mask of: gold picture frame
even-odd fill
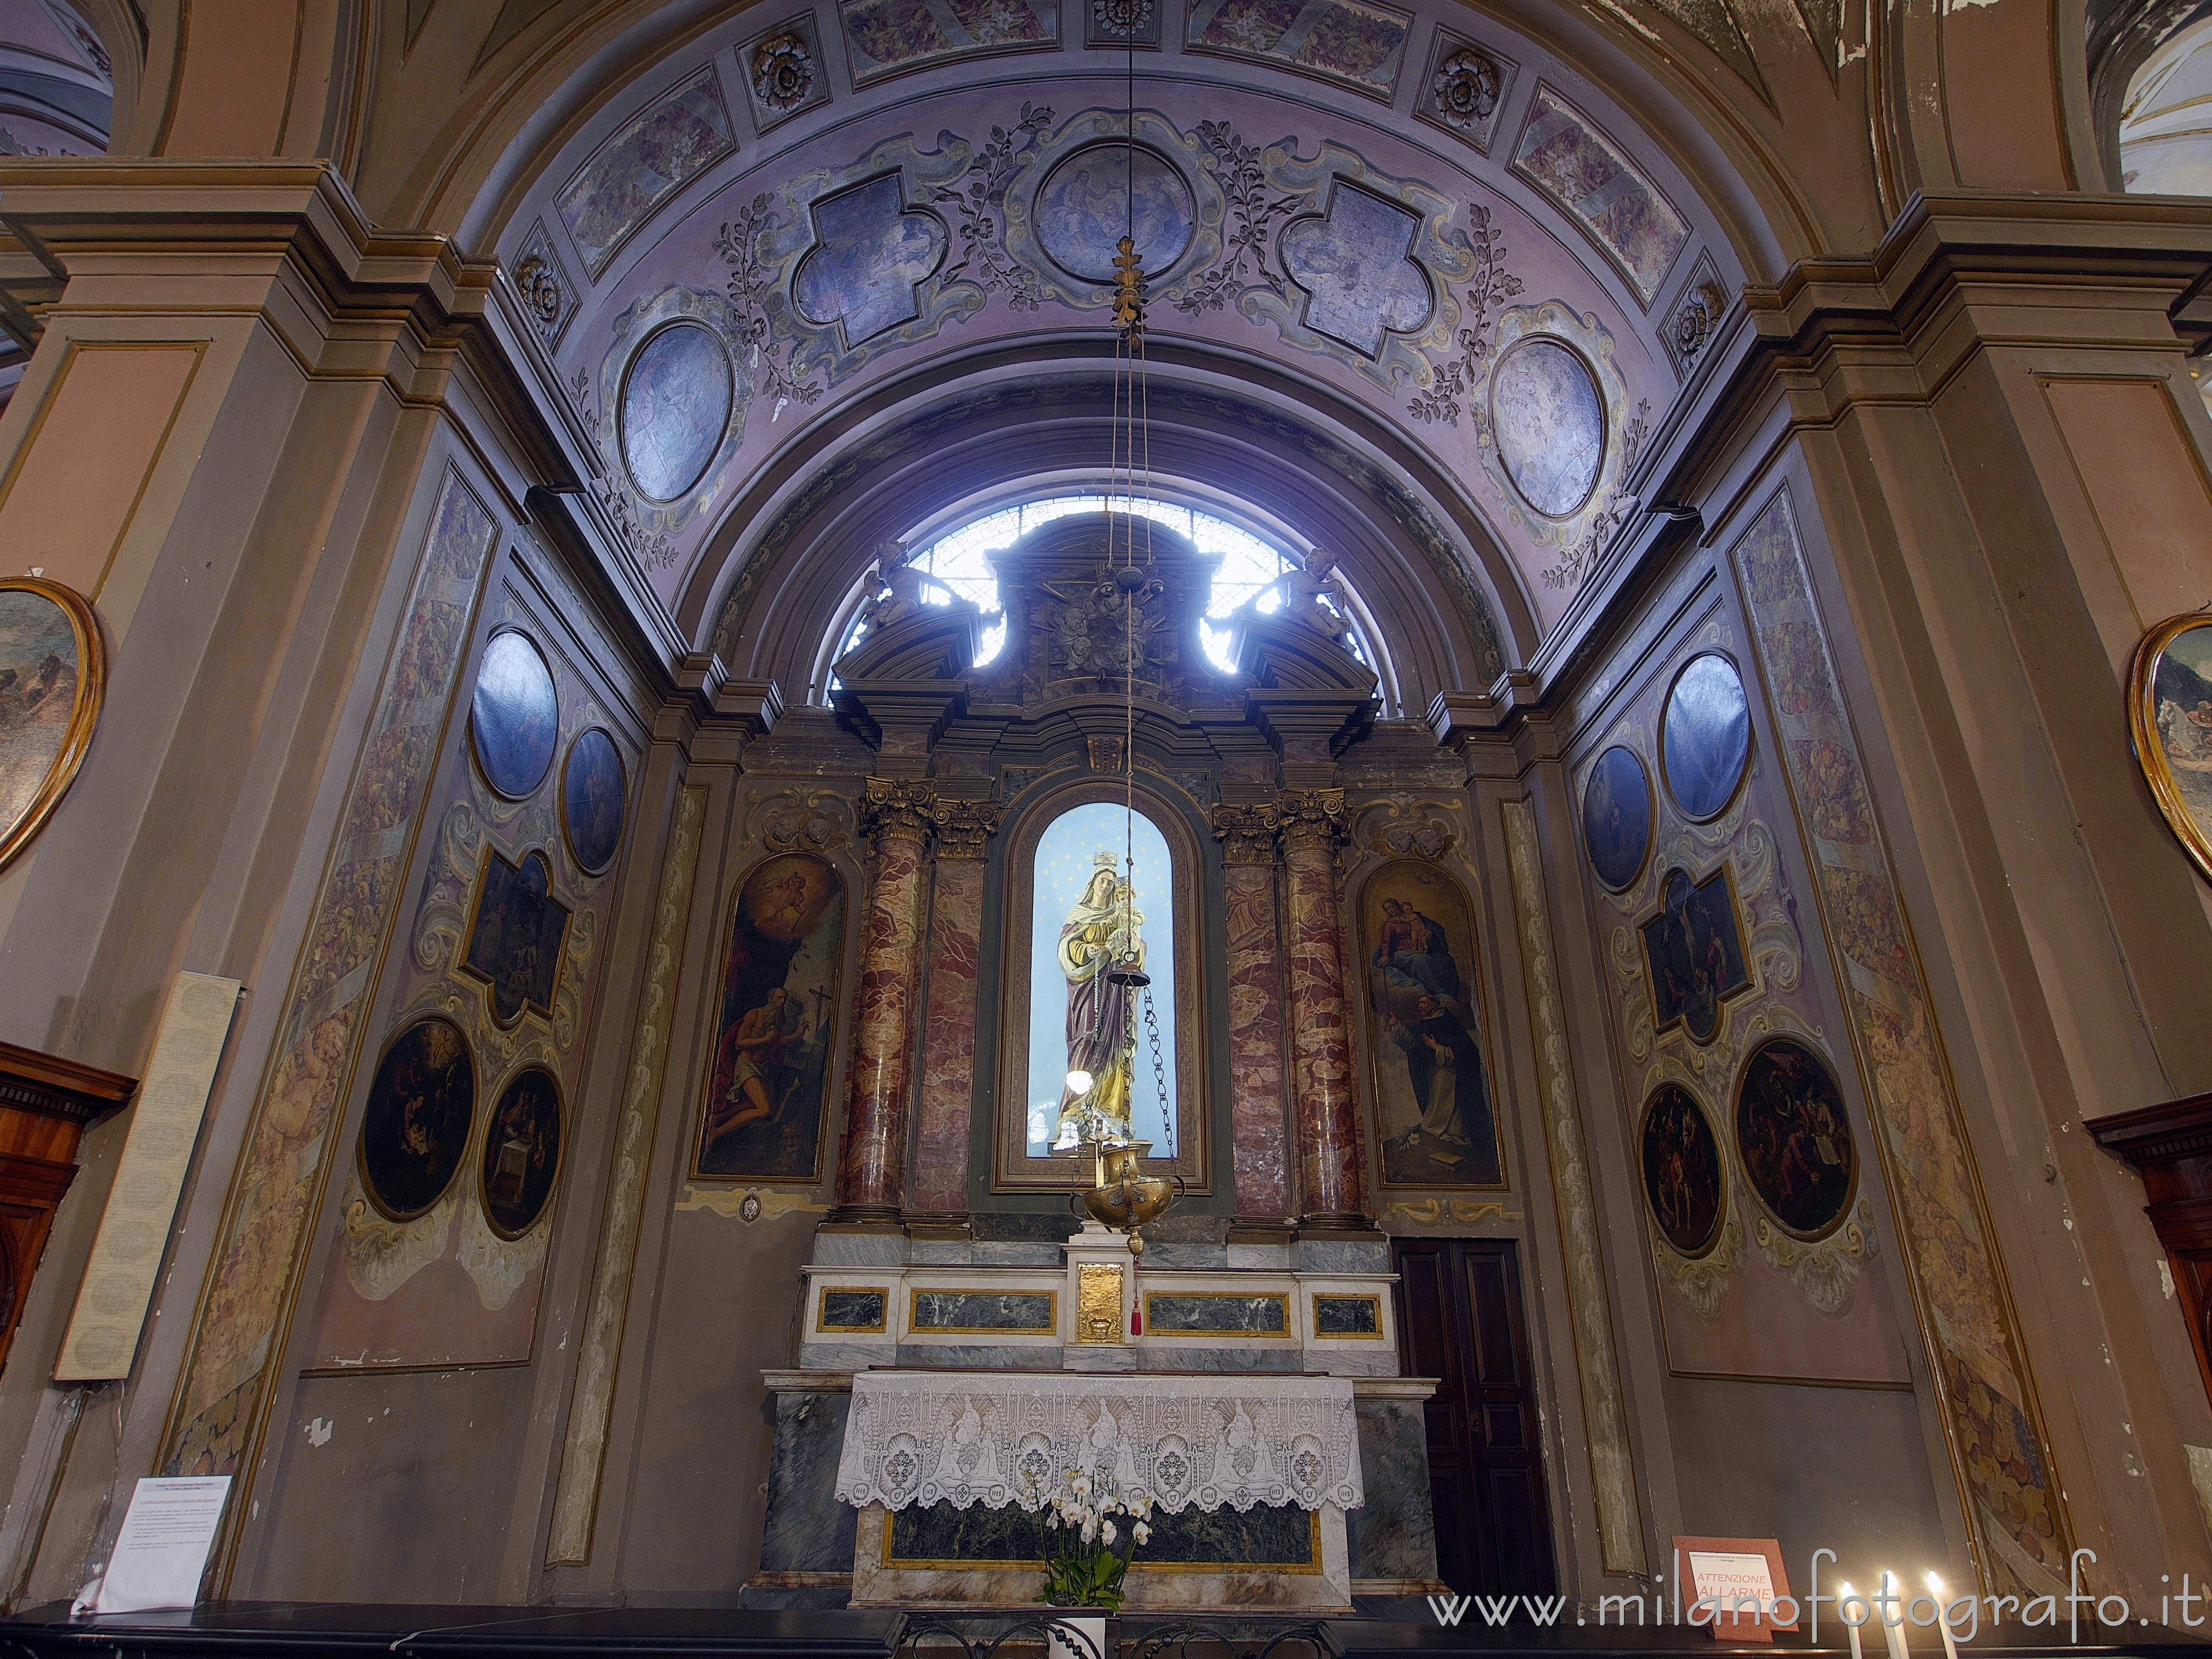
[[[68,791],[88,750],[104,701],[106,665],[105,647],[96,617],[86,600],[66,586],[40,576],[0,579],[0,673],[9,677],[0,687],[0,802],[21,799],[11,818],[0,822],[0,869],[5,868],[33,840]],[[65,672],[70,677],[69,713],[59,720],[41,712]],[[65,623],[75,660],[46,672],[46,661],[59,663],[60,629],[56,622]],[[35,728],[61,726],[50,753]],[[43,677],[52,681],[40,696],[28,696]],[[45,653],[34,665],[31,653],[43,650]],[[30,782],[27,794],[18,785]]]
[[[2212,678],[2197,663],[2212,667],[2212,611],[2169,617],[2148,631],[2139,643],[2130,667],[2128,694],[2130,733],[2136,757],[2167,824],[2201,876],[2212,881],[2212,717],[2202,696],[2192,708],[2183,699]],[[2192,632],[2204,635],[2198,651],[2178,651],[2174,647]],[[2178,757],[2172,752],[2177,738],[2186,738],[2197,751]]]

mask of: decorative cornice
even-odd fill
[[[2136,1167],[2212,1153],[2212,1094],[2201,1094],[2133,1110],[2084,1121],[2082,1125],[2100,1146],[2123,1158]]]
[[[138,1086],[135,1079],[42,1052],[0,1042],[0,1106],[84,1126],[126,1103]]]
[[[863,834],[874,844],[887,839],[906,839],[927,844],[932,831],[937,787],[928,781],[913,781],[871,777],[866,780],[865,796],[860,804],[859,817]]]
[[[1252,804],[1225,804],[1214,807],[1210,819],[1215,837],[1222,842],[1224,862],[1231,866],[1270,865],[1276,861],[1279,813],[1273,803]]]
[[[1346,838],[1345,791],[1341,788],[1283,791],[1274,803],[1281,838],[1286,850],[1319,849],[1332,851]]]
[[[1003,816],[1003,807],[993,801],[939,797],[927,808],[937,836],[937,856],[940,859],[981,860],[991,836],[996,833]]]

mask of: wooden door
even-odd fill
[[[1514,1243],[1510,1241],[1400,1238],[1394,1241],[1398,1323],[1404,1373],[1440,1379],[1426,1408],[1428,1454],[1439,1576],[1456,1594],[1551,1594],[1555,1587],[1554,1559],[1544,1489],[1539,1431]]]

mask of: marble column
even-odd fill
[[[1282,1224],[1291,1214],[1289,1152],[1284,1090],[1282,941],[1279,921],[1276,811],[1271,805],[1222,805],[1212,814],[1213,832],[1222,843],[1227,927],[1227,970],[1234,1214],[1238,1222]]]
[[[1279,796],[1274,808],[1284,851],[1294,1129],[1303,1226],[1363,1228],[1370,1224],[1364,1213],[1365,1182],[1348,1030],[1336,857],[1346,829],[1342,789],[1287,790]]]
[[[864,920],[858,994],[848,1079],[844,1134],[833,1222],[896,1220],[900,1211],[912,1090],[913,1019],[920,988],[921,925],[934,786],[927,782],[870,778],[860,806],[861,826],[870,842],[869,902]]]
[[[975,1072],[975,1030],[985,862],[989,839],[999,825],[1003,810],[994,802],[939,798],[931,812],[936,833],[935,878],[931,899],[921,1079],[916,1106],[915,1162],[908,1182],[908,1211],[951,1223],[965,1212]]]

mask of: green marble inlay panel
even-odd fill
[[[1017,1293],[917,1290],[913,1292],[911,1327],[915,1331],[984,1332],[1050,1335],[1056,1328],[1056,1294],[1053,1292]]]
[[[822,1296],[817,1330],[826,1332],[879,1332],[885,1329],[888,1291],[883,1289],[839,1289],[824,1287]]]
[[[1317,1295],[1314,1300],[1314,1322],[1316,1336],[1327,1338],[1378,1337],[1381,1334],[1379,1297],[1371,1295],[1339,1297]]]
[[[1176,1515],[1155,1510],[1150,1541],[1138,1551],[1132,1565],[1139,1570],[1266,1568],[1276,1571],[1319,1571],[1318,1515],[1293,1506],[1257,1507],[1241,1514],[1226,1506],[1208,1513],[1193,1506]],[[1024,1565],[1039,1563],[1038,1519],[1013,1505],[995,1511],[978,1504],[963,1510],[944,1501],[931,1506],[913,1505],[893,1513],[884,1549],[886,1567]]]
[[[1238,1294],[1149,1292],[1146,1297],[1146,1330],[1152,1334],[1237,1334],[1278,1337],[1288,1333],[1287,1297],[1280,1293],[1243,1295]]]

